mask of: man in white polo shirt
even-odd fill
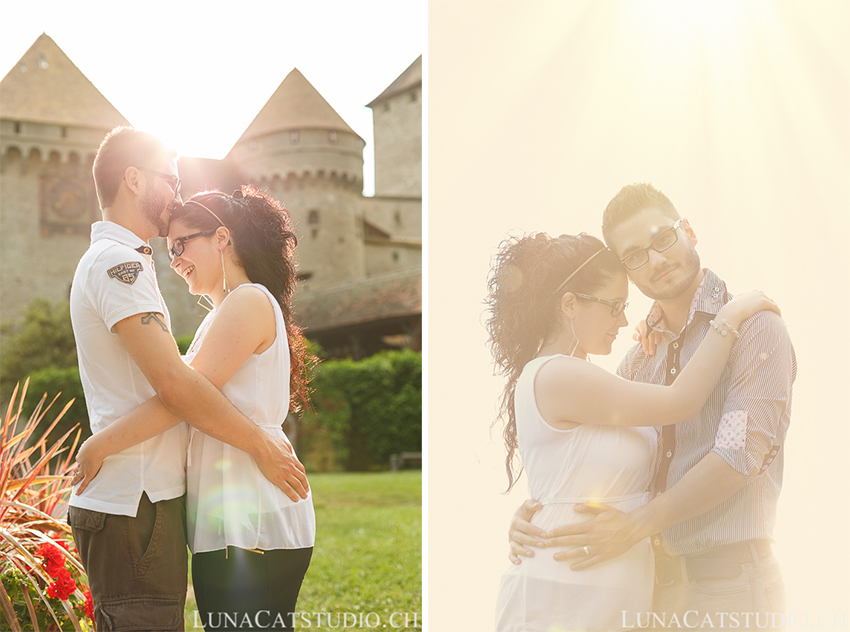
[[[95,433],[156,394],[174,414],[206,433],[254,455],[265,475],[295,500],[308,494],[304,469],[284,443],[275,440],[244,417],[207,379],[182,362],[170,329],[169,313],[158,288],[148,239],[167,234],[171,204],[181,203],[176,160],[156,138],[131,128],[116,128],[102,141],[92,169],[104,221],[93,224],[91,245],[78,265],[71,291],[71,315],[91,427]],[[149,440],[105,459],[101,470],[82,495],[72,494],[68,518],[92,590],[96,625],[99,630],[182,630],[187,581],[187,557],[184,502],[187,425],[183,423]]]

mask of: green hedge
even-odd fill
[[[319,365],[313,384],[315,391],[313,395],[314,410],[306,414],[300,423],[299,455],[311,469],[319,471],[337,470],[360,471],[388,469],[390,454],[421,450],[422,433],[421,416],[422,370],[421,353],[408,350],[383,352],[359,361],[345,359],[324,361]]]

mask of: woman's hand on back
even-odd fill
[[[776,303],[759,290],[755,290],[749,292],[737,295],[730,301],[718,312],[717,319],[721,321],[725,319],[732,327],[736,329],[746,320],[760,311],[773,311],[778,315],[782,315],[780,309]]]

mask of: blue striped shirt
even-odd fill
[[[758,538],[772,539],[778,496],[782,485],[784,442],[790,420],[792,388],[796,375],[796,358],[787,330],[781,318],[773,312],[761,311],[744,322],[720,380],[697,416],[676,425],[675,450],[669,467],[666,488],[670,488],[710,452],[715,452],[737,471],[747,476],[746,486],[731,497],[700,516],[677,525],[663,532],[665,550],[672,556],[705,551],[715,547]],[[639,343],[629,351],[618,369],[618,374],[629,380],[664,385],[667,370],[668,346],[679,345],[681,366],[685,366],[710,328],[709,322],[730,298],[725,283],[708,269],[693,299],[687,323],[678,335],[665,330],[661,311],[655,303],[646,321],[663,336],[654,356],[646,356]]]

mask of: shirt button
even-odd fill
[[[672,456],[672,451],[670,450],[668,450],[666,454],[667,458],[671,458]]]
[[[674,349],[678,349],[678,342],[674,342],[676,343],[673,343],[673,347]]]
[[[654,542],[656,546],[660,545],[660,540],[656,538],[654,541]]]
[[[670,369],[670,373],[673,374],[677,373],[676,372],[676,368],[674,367]]]

